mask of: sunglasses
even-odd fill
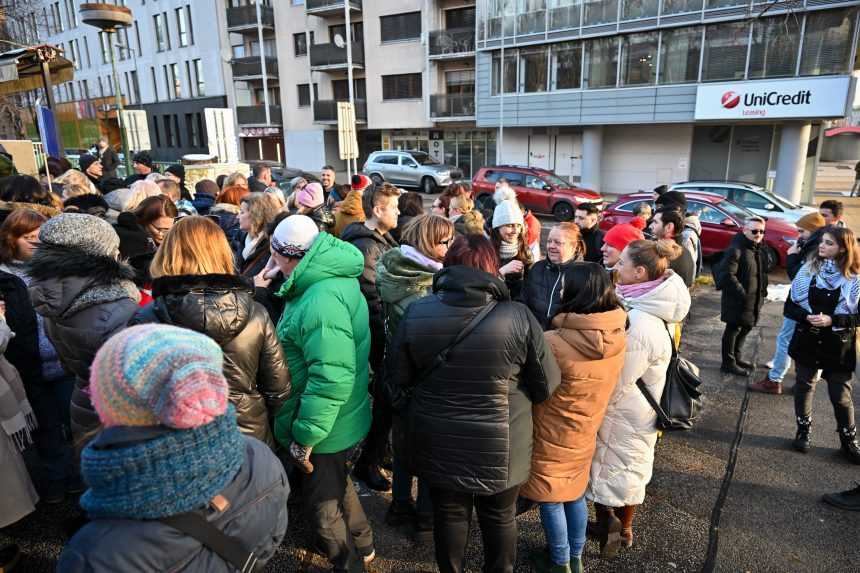
[[[754,235],[764,235],[765,231],[763,230],[750,230],[750,233]]]

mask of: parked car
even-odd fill
[[[758,185],[743,182],[707,181],[692,181],[670,185],[669,189],[684,192],[698,192],[715,193],[742,207],[764,217],[782,219],[794,224],[801,217],[817,210],[811,207],[795,204],[784,198],[780,197]]]
[[[691,192],[687,194],[687,211],[698,213],[702,227],[701,241],[704,257],[710,257],[722,252],[745,223],[746,219],[756,214],[715,194]],[[785,266],[788,249],[797,241],[798,233],[794,225],[778,218],[769,218],[766,223],[764,240],[770,266]],[[623,196],[603,211],[600,225],[602,229],[607,230],[617,224],[628,222],[634,217],[633,211],[642,201],[653,205],[656,194],[648,192],[640,192]]]
[[[407,151],[378,151],[371,153],[364,165],[363,171],[377,184],[386,181],[398,186],[417,187],[426,193],[435,193],[437,187],[443,187],[448,185],[462,177],[462,171],[455,166],[438,163],[435,159],[426,152],[422,151],[409,150]]]
[[[553,214],[558,221],[572,221],[577,205],[584,203],[603,204],[603,198],[598,192],[574,185],[551,171],[539,168],[508,165],[482,167],[475,174],[472,181],[472,192],[474,200],[483,209],[491,209],[496,181],[502,177],[506,178],[515,191],[520,202],[527,208],[537,213]]]

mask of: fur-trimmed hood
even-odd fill
[[[25,268],[31,279],[31,297],[35,310],[43,316],[51,318],[65,318],[86,308],[127,298],[137,302],[141,296],[133,281],[134,269],[126,263],[106,256],[97,256],[85,253],[78,249],[41,243]]]

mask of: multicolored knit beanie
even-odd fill
[[[90,386],[93,404],[104,426],[155,426],[161,424],[174,429],[190,429],[206,425],[226,412],[228,401],[228,386],[222,372],[223,357],[220,347],[209,337],[193,331],[167,325],[147,324],[128,328],[111,337],[97,353],[91,367]]]

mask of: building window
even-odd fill
[[[383,100],[414,99],[420,99],[422,96],[422,77],[421,73],[414,73],[412,74],[403,74],[382,76]]]
[[[658,12],[658,0],[623,0],[622,7],[621,20],[630,20],[644,18],[656,17]]]
[[[618,0],[583,0],[584,4],[584,25],[591,25],[615,22],[618,20]]]
[[[618,41],[616,37],[606,37],[591,40],[586,43],[584,86],[588,88],[615,87],[617,78],[618,50]]]
[[[182,99],[181,77],[178,64],[176,63],[170,63],[170,81],[169,87],[172,87],[173,97],[175,99]]]
[[[856,11],[852,9],[842,9],[809,13],[807,17],[800,68],[800,75],[820,75],[850,73],[852,63],[850,60],[856,15]]]
[[[800,21],[793,14],[784,16],[753,20],[752,40],[750,50],[748,78],[761,78],[790,77],[795,75],[798,54],[800,35]]]
[[[166,100],[170,100],[174,99],[174,87],[172,82],[170,78],[168,65],[162,66],[165,85],[166,87]]]
[[[352,22],[350,31],[351,35],[350,41],[354,43],[363,41],[363,22]],[[344,24],[339,24],[329,27],[329,37],[331,42],[334,42],[335,36],[340,35],[346,42],[346,29]],[[314,38],[311,32],[311,41],[313,44]]]
[[[421,12],[411,12],[400,14],[380,17],[381,42],[399,41],[420,38],[421,34]]]
[[[522,91],[526,93],[542,92],[548,90],[548,67],[547,63],[548,51],[548,46],[540,46],[540,47],[521,49],[519,53],[520,59],[520,71]]]
[[[745,5],[749,2],[746,0],[707,0],[706,8],[709,9],[721,8],[741,5]]]
[[[87,68],[88,68],[92,66],[90,54],[88,41],[87,36],[83,36],[84,49],[84,53],[86,61],[86,64]]]
[[[663,30],[660,53],[660,71],[659,84],[673,84],[694,82],[698,81],[698,74],[700,59],[702,32],[701,26]]]
[[[201,59],[196,59],[192,61],[193,65],[195,86],[196,97],[202,97],[206,95],[204,72]]]
[[[297,86],[298,90],[298,103],[299,107],[306,107],[311,105],[310,94],[309,88],[308,84],[300,84]],[[318,84],[314,82],[313,86],[314,90],[314,101],[319,100],[318,89]]]
[[[701,11],[703,4],[703,0],[663,0],[661,14],[664,15],[697,12]]]
[[[736,22],[724,23],[706,27],[702,76],[702,81],[734,80],[744,78],[745,72],[750,22],[742,21]]]
[[[166,147],[177,147],[176,143],[175,132],[174,132],[172,119],[170,115],[163,115],[162,118],[165,136],[165,141]]]
[[[621,72],[620,85],[624,86],[631,85],[653,85],[656,80],[656,72],[658,41],[659,32],[655,31],[622,36],[621,49]]]
[[[294,51],[295,56],[307,56],[307,34],[303,32],[304,33],[297,33],[293,35]]]
[[[101,52],[102,62],[104,64],[110,63],[110,39],[108,34],[104,32],[99,32],[99,36]]]
[[[491,95],[498,95],[501,88],[504,93],[515,93],[517,90],[517,62],[518,58],[515,50],[509,50],[505,52],[504,71],[502,72],[501,50],[494,52],[492,66],[492,78]]]
[[[97,78],[98,83],[99,93],[99,97],[104,98],[105,96],[105,92],[101,76]]]
[[[349,101],[349,95],[348,80],[344,79],[339,80],[332,80],[332,90],[335,101]],[[364,78],[356,78],[354,81],[353,95],[355,100],[366,100],[366,86]]]
[[[170,49],[169,33],[166,16],[166,13],[162,13],[153,15],[157,51],[160,52]]]
[[[445,27],[447,30],[462,29],[466,28],[471,29],[475,28],[476,17],[475,6],[444,10]]]
[[[157,117],[153,116],[152,119],[153,130],[155,137],[156,148],[162,146],[161,140],[161,136],[159,127],[159,123]]]
[[[156,71],[154,67],[150,67],[151,77],[151,81],[153,93],[153,97],[155,102],[159,102],[159,92],[158,87],[157,76]]]
[[[74,0],[66,0],[66,9],[68,20],[68,27],[73,28],[78,25],[78,21],[77,12],[75,8]]]
[[[175,9],[178,34],[179,46],[184,47],[188,46],[193,43],[193,34],[191,30],[191,19],[190,6],[186,6]]]
[[[133,95],[135,102],[139,103],[141,99],[140,96],[140,88],[137,71],[135,70],[130,71],[131,85],[131,92]]]
[[[60,33],[64,31],[64,26],[61,15],[61,10],[59,2],[54,2],[51,7],[52,11],[52,15],[54,26],[54,33]]]
[[[582,44],[578,42],[569,42],[565,43],[552,45],[552,67],[551,65],[552,76],[551,81],[553,90],[574,89],[578,89],[581,87],[582,71]]]
[[[134,24],[137,54],[139,56],[143,55],[142,54],[141,40],[139,27],[137,21],[135,21]]]

